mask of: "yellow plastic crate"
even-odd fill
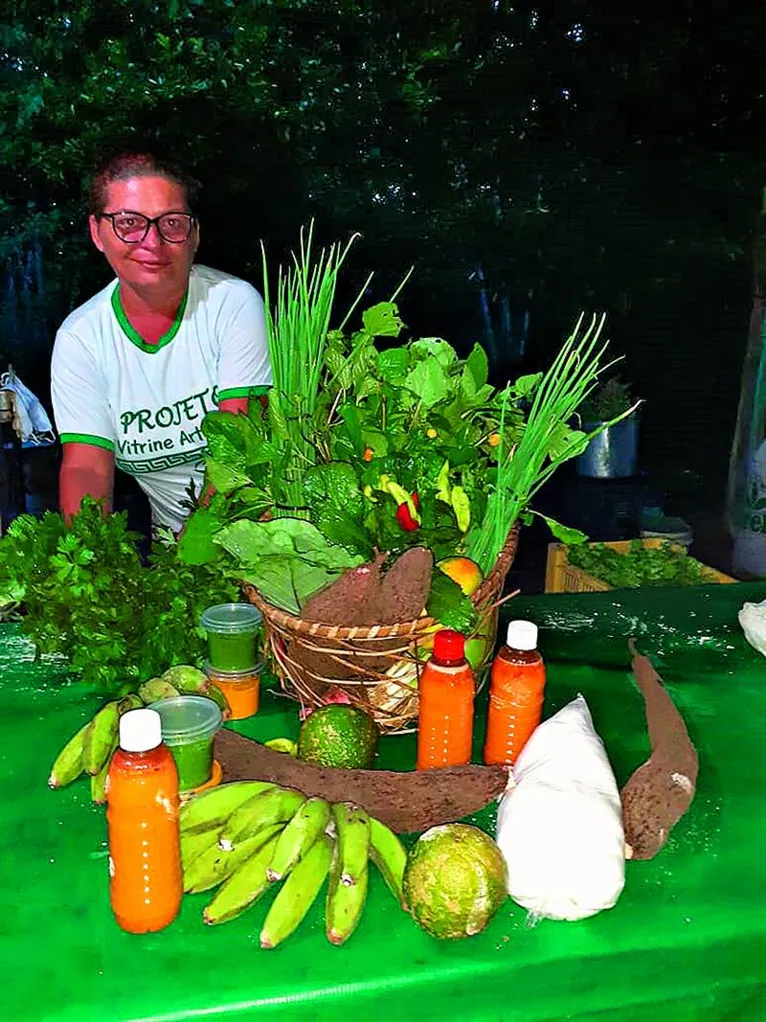
[[[545,593],[572,593],[610,591],[614,587],[590,575],[580,568],[573,566],[568,562],[567,549],[564,544],[552,543],[548,545],[545,585]],[[703,565],[710,577],[711,582],[726,584],[735,583],[737,580],[713,568]],[[588,544],[591,546],[602,545],[610,548],[619,553],[627,553],[634,541],[614,541],[601,544]],[[646,549],[655,549],[663,545],[666,541],[656,538],[651,538],[640,541]]]

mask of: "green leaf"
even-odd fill
[[[228,465],[210,458],[206,458],[206,482],[218,492],[228,495],[237,489],[251,485],[252,481],[246,473]]]
[[[477,616],[470,599],[450,577],[440,570],[436,570],[433,574],[431,589],[426,607],[426,613],[445,627],[461,632],[464,635],[470,635],[475,625]]]
[[[209,454],[216,461],[237,471],[244,472],[247,463],[246,452],[246,443],[242,432],[236,421],[238,417],[228,412],[215,411],[207,414],[203,421],[202,430],[207,441]]]
[[[569,459],[583,453],[588,445],[590,438],[587,434],[581,431],[572,429],[564,423],[559,423],[550,435],[548,452],[551,458]]]
[[[304,474],[303,483],[304,496],[312,511],[312,519],[326,538],[353,551],[368,556],[372,556],[372,545],[368,535],[362,524],[366,508],[357,473],[350,464],[341,461],[312,467]]]
[[[466,365],[464,367],[460,377],[460,394],[462,399],[465,404],[469,404],[475,399],[477,390],[474,378],[470,368]]]
[[[440,362],[435,357],[429,357],[416,365],[408,374],[405,381],[407,388],[418,396],[426,408],[432,407],[440,401],[447,397],[449,390],[447,378]]]
[[[406,348],[391,348],[378,354],[378,371],[383,381],[396,385],[400,385],[404,383],[409,363],[409,354]]]
[[[300,519],[282,518],[264,522],[240,521],[228,525],[217,534],[215,542],[227,550],[241,566],[236,573],[237,577],[256,586],[266,600],[292,613],[296,613],[309,596],[332,581],[346,569],[364,562],[364,557],[351,554],[341,546],[330,544],[315,525]]]
[[[397,337],[401,331],[404,325],[398,314],[398,309],[395,303],[389,302],[382,302],[365,311],[362,317],[365,331],[373,337],[384,336]]]
[[[483,348],[477,342],[466,360],[466,366],[470,371],[473,377],[476,389],[483,387],[488,381],[489,368],[487,356]]]
[[[522,398],[529,396],[539,384],[543,377],[541,373],[522,376],[518,378],[512,386],[512,390],[515,395]]]
[[[553,519],[538,512],[533,512],[536,516],[541,518],[545,521],[554,537],[558,539],[559,541],[569,545],[575,545],[587,542],[588,538],[586,534],[577,529],[565,526]]]
[[[456,350],[446,341],[439,338],[422,338],[412,342],[409,349],[415,357],[428,360],[434,357],[443,368],[450,368],[457,360]]]
[[[436,498],[446,503],[451,506],[452,502],[450,479],[449,481],[450,465],[448,460],[443,463],[436,481]]]

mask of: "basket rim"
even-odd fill
[[[438,623],[436,619],[424,614],[413,620],[388,624],[377,624],[365,626],[347,626],[308,621],[274,606],[266,601],[252,583],[242,582],[241,589],[251,603],[261,610],[265,619],[276,626],[302,634],[329,639],[354,640],[370,640],[410,636],[417,636],[431,629]],[[497,570],[502,569],[504,581],[510,562],[514,559],[519,537],[521,521],[517,520],[512,526],[505,543],[493,567],[471,598],[480,617],[487,613],[488,608],[482,605],[486,602],[486,594],[497,586]],[[509,560],[509,564],[504,565],[503,560]]]
[[[303,634],[324,638],[354,640],[394,638],[409,635],[418,635],[430,629],[437,623],[434,618],[424,615],[411,621],[385,625],[353,626],[334,625],[305,620],[273,606],[264,600],[256,588],[250,584],[243,584],[242,589],[255,606],[262,611],[265,618],[279,627]]]

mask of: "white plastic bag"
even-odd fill
[[[518,759],[509,788],[500,801],[497,824],[497,842],[507,862],[510,896],[534,917],[577,921],[614,906],[624,887],[625,846],[619,793],[603,744],[595,731],[586,701],[581,695],[536,729]]]
[[[738,619],[748,643],[761,654],[766,655],[766,600],[759,603],[746,602],[738,613]]]

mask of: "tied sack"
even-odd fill
[[[620,795],[603,745],[594,728],[587,701],[581,695],[537,728],[518,757],[509,787],[499,804],[496,839],[508,865],[509,895],[535,919],[579,920],[614,906],[624,887],[625,850]]]

